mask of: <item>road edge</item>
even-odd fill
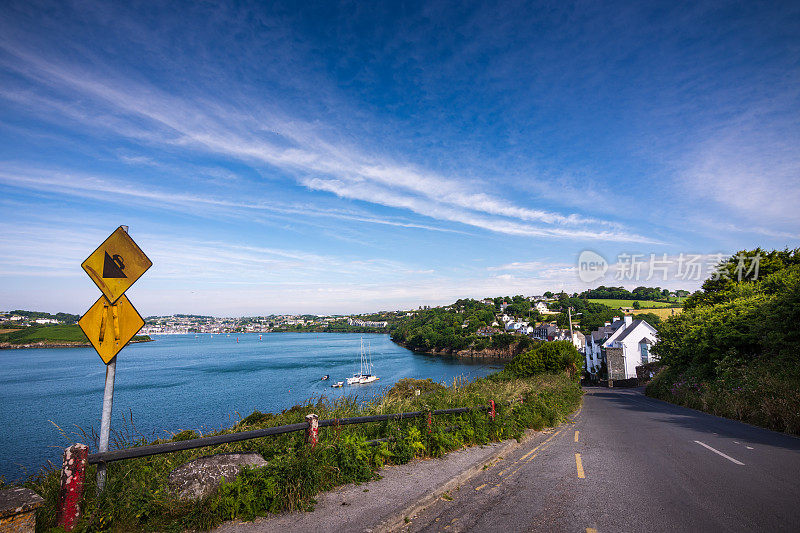
[[[525,432],[520,440],[510,439],[502,444],[490,457],[483,459],[441,485],[426,496],[394,512],[374,526],[371,531],[378,533],[385,533],[396,531],[406,524],[405,519],[418,513],[439,499],[445,493],[461,485],[483,470],[483,466],[496,461],[514,450],[541,432],[530,429]]]

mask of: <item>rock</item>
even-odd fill
[[[16,487],[0,490],[0,532],[7,533],[32,533],[35,531],[36,519],[36,509],[41,506],[44,500],[37,494],[29,489]]]
[[[223,477],[228,482],[232,482],[245,466],[262,467],[268,464],[259,453],[251,452],[245,453],[228,453],[198,458],[182,465],[171,471],[168,478],[169,490],[183,500],[196,500],[204,498],[212,493],[221,484]]]

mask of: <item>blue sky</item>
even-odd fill
[[[117,226],[124,223],[155,265],[128,293],[142,315],[188,312],[222,315],[357,312],[447,303],[457,298],[583,289],[574,267],[581,250],[597,251],[612,264],[607,277],[591,284],[653,285],[693,289],[699,282],[680,278],[639,282],[612,277],[619,254],[663,255],[702,254],[703,261],[744,248],[798,246],[800,219],[800,5],[796,3],[616,3],[312,2],[211,4],[210,3],[5,2],[0,21],[0,307],[83,313],[99,294],[79,264]]]

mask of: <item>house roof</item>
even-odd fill
[[[644,324],[655,331],[653,327],[651,326],[644,320],[639,319],[632,322],[631,325],[626,328],[620,335],[620,336],[615,339],[615,341],[620,342],[624,340],[628,336],[636,329],[639,324]]]

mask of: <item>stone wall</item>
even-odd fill
[[[621,347],[617,348],[606,348],[606,357],[609,375],[609,379],[616,380],[626,379],[623,353],[623,349]]]

